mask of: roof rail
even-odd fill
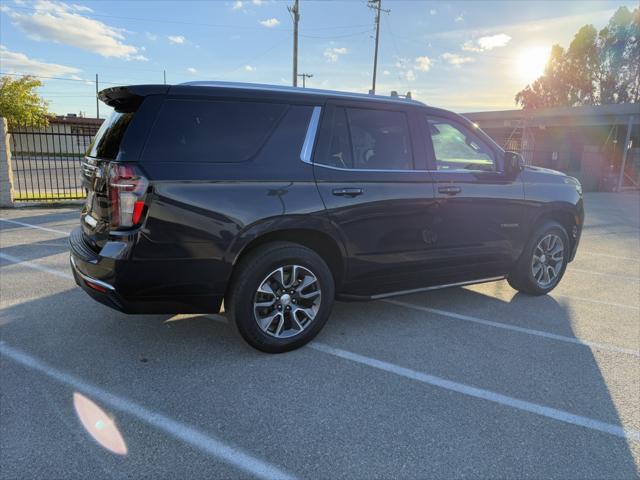
[[[419,105],[424,105],[424,104],[411,98],[410,92],[405,96],[399,97],[396,91],[396,96],[385,96],[375,95],[360,93],[354,93],[330,90],[326,90],[310,88],[305,88],[276,85],[248,83],[234,82],[210,81],[192,81],[179,84],[181,86],[207,87],[216,88],[243,89],[261,91],[283,92],[292,93],[303,95],[320,95],[328,97],[340,97],[358,99],[374,99],[378,101],[399,102],[409,101]]]

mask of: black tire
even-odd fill
[[[301,347],[310,341],[317,335],[329,318],[334,300],[335,288],[333,275],[324,260],[312,250],[298,244],[286,242],[273,242],[261,246],[252,251],[240,260],[234,271],[230,289],[225,300],[225,305],[229,318],[236,326],[241,336],[254,348],[267,353],[281,353]],[[263,330],[259,325],[256,317],[260,312],[254,312],[254,303],[259,288],[267,277],[278,268],[292,265],[300,266],[315,275],[321,293],[315,317],[298,334],[291,328],[291,338],[277,338]],[[293,326],[290,312],[286,316],[288,325]],[[282,307],[277,301],[275,305]]]
[[[535,228],[534,232],[527,243],[507,280],[511,287],[521,292],[536,296],[545,295],[554,289],[558,284],[564,275],[567,265],[570,252],[570,245],[569,238],[565,229],[558,223],[554,221],[545,221]],[[533,268],[533,258],[536,248],[541,241],[549,235],[555,235],[562,241],[564,250],[563,260],[560,270],[555,278],[548,284],[541,285],[539,281],[534,277]]]

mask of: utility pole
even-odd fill
[[[379,40],[380,20],[380,12],[390,13],[390,10],[381,10],[381,4],[382,0],[369,0],[368,6],[376,11],[375,22],[376,27],[375,40],[374,60],[373,71],[372,89],[370,90],[370,94],[375,94],[376,84],[377,67],[378,53]]]
[[[303,73],[297,75],[298,77],[302,77],[303,87],[304,88],[306,88],[306,78],[312,78],[313,76],[313,74]]]
[[[164,85],[166,85],[166,70],[163,70],[163,73]]]
[[[98,74],[96,74],[95,77],[95,81],[96,101],[96,118],[100,118],[99,113],[99,96],[98,98],[99,87]]]
[[[299,0],[295,0],[293,6],[286,7],[292,16],[294,25],[293,38],[293,76],[292,74],[293,82],[293,86],[297,88],[297,79],[298,75],[297,71],[298,63],[298,25],[300,17],[299,10]]]

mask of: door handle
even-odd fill
[[[332,191],[333,195],[338,196],[354,197],[363,194],[363,189],[361,188],[340,188],[338,189],[333,189]]]
[[[456,195],[460,193],[461,192],[461,188],[457,186],[442,186],[438,188],[438,192],[441,193],[448,195]]]

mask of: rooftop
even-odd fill
[[[627,103],[625,104],[614,104],[587,106],[565,107],[546,108],[531,110],[510,110],[466,113],[462,114],[468,119],[479,124],[481,128],[493,128],[514,126],[518,123],[525,122],[529,126],[589,126],[619,124],[627,124],[630,117],[633,117],[632,122],[636,124],[640,123],[640,104]]]

